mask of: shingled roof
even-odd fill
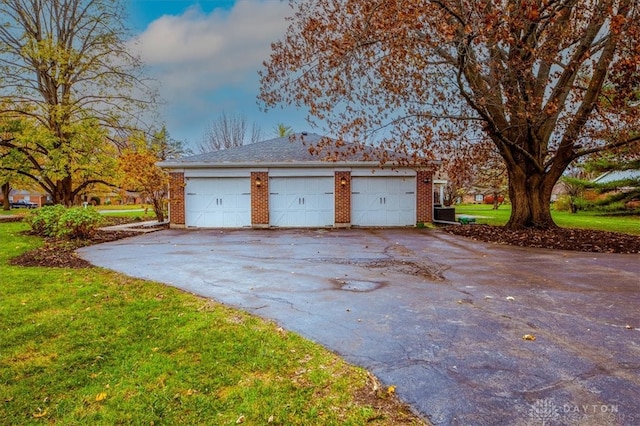
[[[310,164],[344,162],[355,162],[378,163],[374,158],[366,158],[366,149],[353,149],[356,144],[344,144],[337,148],[332,144],[315,153],[315,146],[331,139],[316,134],[298,133],[291,136],[282,137],[212,152],[180,158],[176,160],[161,163],[158,165],[165,168],[219,166],[235,166],[251,164],[259,165],[286,164]],[[338,159],[333,155],[336,151],[349,152],[346,156],[342,156]]]

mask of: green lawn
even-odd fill
[[[31,210],[25,209],[16,209],[4,210],[0,208],[0,215],[6,216],[17,215],[25,215]]]
[[[135,205],[121,205],[99,206],[95,208],[104,216],[121,217],[125,217],[143,221],[151,220],[155,220],[156,218],[152,205],[141,205],[137,204]]]
[[[117,217],[126,217],[144,221],[151,220],[155,220],[156,218],[154,211],[150,208],[146,213],[141,210],[122,211],[118,211],[102,210],[101,212],[104,216]]]
[[[395,424],[401,419],[421,423],[405,411],[373,409],[362,396],[371,394],[373,386],[368,372],[348,365],[335,355],[293,333],[286,332],[274,324],[157,283],[139,280],[98,268],[82,269],[27,268],[8,265],[9,259],[41,244],[41,239],[23,235],[24,223],[0,223],[0,393],[0,424],[75,424],[108,425],[119,424],[162,425],[188,424],[217,425],[242,423],[251,425],[264,424]],[[395,399],[378,390],[380,404],[391,403]]]
[[[605,215],[601,213],[584,211],[574,214],[552,210],[552,216],[557,225],[568,228],[580,228],[619,232],[640,235],[640,216],[636,215]],[[492,205],[484,204],[464,204],[462,205],[455,205],[456,214],[479,216],[476,223],[494,225],[503,225],[508,221],[511,209],[510,205],[501,205],[498,210],[493,210]]]
[[[110,205],[104,205],[96,206],[96,209],[100,211],[119,210],[139,210],[147,208],[152,211],[152,205],[148,204],[128,204],[122,205],[112,204]]]

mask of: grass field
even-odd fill
[[[121,205],[99,206],[96,208],[100,213],[106,216],[121,217],[126,217],[144,221],[151,220],[155,220],[156,218],[152,205],[141,205],[137,204],[135,205]]]
[[[14,209],[6,210],[0,209],[0,215],[6,216],[17,215],[25,215],[31,210],[25,209]]]
[[[95,208],[100,211],[119,210],[142,210],[146,208],[152,211],[152,206],[149,204],[128,204],[124,205],[100,205]]]
[[[420,423],[405,412],[375,410],[359,396],[372,394],[372,383],[367,371],[348,365],[335,355],[312,343],[269,322],[156,283],[139,280],[98,268],[82,269],[27,268],[8,265],[10,258],[42,244],[41,239],[21,234],[27,227],[22,223],[0,223],[0,230],[0,388],[0,425],[32,424],[107,425],[119,424],[162,425],[188,424],[219,425],[241,423],[251,425],[264,424],[311,425],[340,424],[393,424],[397,422],[388,413]],[[382,390],[377,401],[393,399]]]
[[[575,214],[557,211],[552,210],[552,216],[557,225],[562,227],[571,228],[591,229],[626,233],[631,234],[640,235],[640,216],[636,215],[606,215],[594,212],[582,211]],[[476,223],[494,225],[504,225],[508,221],[511,209],[510,205],[501,205],[498,210],[493,210],[492,205],[484,204],[464,204],[462,205],[455,205],[456,214],[479,216]]]

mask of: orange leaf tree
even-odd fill
[[[127,146],[122,152],[119,158],[120,186],[124,189],[139,193],[144,198],[151,202],[158,222],[164,221],[168,192],[168,173],[156,165],[159,161],[176,158],[186,152],[182,143],[171,139],[164,127],[149,140],[143,133],[136,133],[130,137]]]
[[[636,0],[308,0],[290,2],[295,11],[284,39],[272,45],[272,54],[261,74],[261,99],[268,108],[282,102],[308,108],[312,120],[322,120],[336,136],[363,140],[377,135],[380,147],[420,159],[433,154],[445,155],[461,143],[490,139],[506,165],[512,211],[507,227],[554,227],[549,204],[552,188],[574,159],[639,143],[640,89],[640,6]]]

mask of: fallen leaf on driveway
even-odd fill
[[[536,339],[537,338],[533,335],[529,334],[525,334],[522,338],[524,340],[531,341],[535,341]]]

